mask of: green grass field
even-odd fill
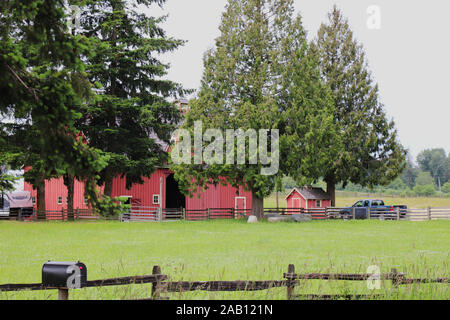
[[[295,264],[297,273],[318,272],[365,273],[369,265],[378,265],[383,273],[394,267],[412,277],[441,277],[449,275],[450,241],[450,221],[411,222],[407,221],[314,221],[310,223],[288,223],[272,224],[265,221],[251,226],[243,221],[224,221],[143,223],[98,222],[50,222],[38,223],[0,222],[0,283],[35,283],[41,281],[41,267],[47,260],[62,261],[82,261],[87,265],[89,280],[113,277],[150,274],[154,265],[160,265],[163,273],[170,275],[172,280],[280,280],[289,263]],[[387,299],[450,299],[449,288],[447,284],[427,284],[403,286],[396,291],[387,280],[381,289],[374,292],[384,294]],[[71,290],[70,299],[127,299],[150,297],[150,285],[128,286]],[[296,289],[296,293],[337,294],[369,293],[365,282],[309,280]],[[171,299],[286,299],[286,288],[258,292],[214,293],[201,292],[169,295]],[[0,299],[56,299],[56,291],[0,292]]]

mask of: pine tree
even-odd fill
[[[398,141],[394,122],[387,119],[382,103],[380,102],[378,85],[374,84],[363,48],[355,39],[348,22],[343,16],[340,10],[335,6],[329,16],[328,24],[322,24],[319,30],[314,49],[320,60],[322,77],[331,90],[335,107],[334,122],[340,133],[341,144],[342,148],[337,157],[329,158],[323,174],[324,179],[327,183],[327,191],[332,198],[332,206],[335,202],[335,185],[341,182],[345,184],[350,182],[364,186],[387,185],[397,177],[403,169],[406,152]]]
[[[91,145],[105,152],[109,157],[108,165],[100,174],[100,182],[105,184],[104,195],[111,196],[113,178],[119,174],[126,176],[126,184],[129,189],[133,183],[142,183],[142,176],[149,177],[158,165],[162,165],[168,160],[163,145],[168,143],[180,116],[174,105],[167,99],[185,93],[181,86],[171,81],[160,79],[167,74],[169,66],[158,61],[158,55],[175,50],[184,42],[167,37],[160,25],[166,17],[154,18],[137,12],[137,5],[164,4],[163,0],[102,0],[87,2],[81,17],[81,34],[92,43],[92,50],[85,58],[88,65],[87,71],[89,80],[98,86],[100,90],[93,103],[90,103],[80,122],[80,127]]]
[[[282,1],[274,8],[280,18],[275,21],[275,32],[273,32],[273,40],[278,46],[277,68],[280,74],[276,95],[281,117],[281,159],[280,163],[283,173],[295,179],[297,185],[311,184],[318,181],[329,158],[335,158],[341,147],[340,140],[333,122],[334,107],[331,92],[326,84],[322,81],[320,71],[320,63],[316,54],[310,49],[306,32],[303,27],[301,16],[294,17],[292,1]]]
[[[236,187],[243,186],[253,192],[252,207],[253,214],[259,217],[263,217],[263,199],[273,191],[277,181],[282,177],[283,171],[292,175],[299,181],[318,178],[316,163],[320,163],[315,155],[307,153],[313,150],[320,139],[324,141],[328,133],[324,128],[333,119],[325,115],[332,104],[328,103],[329,97],[326,87],[321,84],[317,61],[309,55],[305,32],[301,24],[301,17],[294,17],[293,0],[230,0],[223,15],[220,27],[221,35],[216,41],[216,47],[204,55],[204,72],[198,96],[190,105],[191,109],[186,118],[184,128],[192,128],[195,121],[202,121],[204,130],[210,128],[242,130],[278,129],[280,134],[280,170],[277,175],[261,175],[262,163],[253,164],[249,161],[253,154],[247,153],[245,164],[171,165],[185,193],[192,194],[198,187],[205,188],[210,183],[217,184],[227,182]]]
[[[61,172],[82,172],[87,176],[93,176],[103,166],[104,156],[97,150],[79,142],[76,138],[79,131],[75,126],[75,121],[80,118],[80,107],[82,103],[80,96],[73,84],[77,75],[83,75],[84,64],[79,55],[89,49],[88,44],[82,37],[71,34],[66,23],[66,3],[62,0],[33,0],[17,1],[7,0],[0,3],[0,82],[0,113],[9,114],[16,119],[26,119],[27,125],[32,127],[34,135],[32,139],[21,142],[24,153],[29,151],[28,147],[32,144],[37,153],[29,158],[36,156],[38,160],[31,162],[34,171],[39,173],[34,175],[35,187],[42,190],[45,178]],[[42,197],[38,196],[38,208],[46,209]],[[25,161],[22,165],[30,165],[30,161]],[[92,184],[87,188],[94,190]]]

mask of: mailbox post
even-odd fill
[[[82,288],[87,286],[87,267],[82,262],[56,262],[50,261],[45,263],[42,269],[42,285],[46,287],[58,289],[58,300],[68,300],[69,293],[68,290]]]

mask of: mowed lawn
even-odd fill
[[[41,267],[47,261],[83,261],[87,266],[89,280],[113,277],[150,274],[154,265],[160,265],[163,273],[170,275],[172,280],[280,280],[290,263],[295,264],[297,273],[318,272],[365,273],[369,266],[376,265],[384,272],[389,272],[394,267],[412,277],[448,277],[450,257],[450,221],[411,222],[407,221],[314,221],[310,223],[286,223],[272,224],[265,221],[251,226],[243,221],[228,220],[199,222],[133,223],[107,222],[62,222],[24,223],[4,221],[0,223],[0,284],[11,283],[36,283],[41,281]],[[135,285],[122,287],[92,288],[71,291],[71,299],[130,299],[150,297],[150,285]],[[404,286],[397,291],[391,287],[390,282],[383,282],[384,286],[375,292],[385,294],[387,298],[416,299],[450,299],[448,284],[441,284]],[[345,282],[309,280],[296,289],[298,293],[364,293],[368,291],[365,282]],[[286,299],[286,288],[252,293],[202,293],[170,294],[171,299]],[[41,292],[0,293],[0,299],[56,299],[57,293],[53,290]]]

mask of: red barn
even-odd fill
[[[301,208],[305,209],[322,208],[331,207],[331,200],[328,194],[321,188],[315,188],[308,186],[301,188],[295,188],[288,194],[286,198],[287,204],[287,209],[297,209]]]
[[[198,210],[210,208],[222,208],[251,209],[252,205],[252,193],[247,191],[240,187],[239,190],[229,185],[224,186],[220,185],[210,185],[208,189],[202,192],[198,192],[191,198],[184,196],[180,191],[177,183],[172,172],[167,168],[158,168],[150,178],[143,177],[144,184],[134,184],[129,191],[126,188],[126,178],[116,177],[113,182],[112,197],[129,197],[133,205],[138,206],[170,208],[184,208],[190,210]],[[45,184],[46,192],[46,210],[59,211],[63,209],[67,209],[67,189],[63,182],[62,178],[46,180]],[[84,196],[84,183],[75,180],[74,205],[74,209],[88,209],[88,204]],[[25,183],[24,187],[25,191],[30,191],[34,202],[36,198],[36,192],[29,183]]]
[[[219,208],[252,209],[252,193],[245,191],[241,186],[238,190],[230,185],[223,186],[221,185],[210,185],[208,189],[202,192],[198,192],[191,198],[184,196],[180,191],[177,183],[172,172],[167,168],[158,168],[150,178],[143,177],[144,184],[134,184],[129,191],[126,188],[126,178],[116,177],[113,182],[112,197],[129,197],[132,205],[150,207],[175,208],[184,208],[190,210],[199,210],[211,208]],[[45,183],[46,197],[45,195],[46,210],[56,211],[60,211],[67,208],[67,189],[63,182],[63,178],[47,180]],[[74,194],[74,209],[88,209],[88,204],[84,196],[84,184],[75,179]],[[188,101],[185,99],[181,99],[175,102],[181,112],[184,114],[188,111]],[[24,182],[24,190],[31,192],[35,208],[36,192],[29,183]],[[169,152],[170,147],[158,139],[154,136],[151,136],[160,142],[162,148]],[[83,138],[85,142],[84,135],[80,134]]]

